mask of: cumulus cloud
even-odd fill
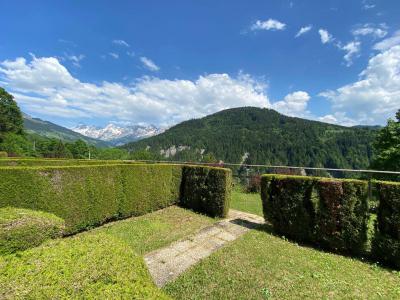
[[[72,76],[56,57],[32,57],[30,61],[21,57],[14,60],[7,60],[0,63],[0,79],[14,96],[23,109],[29,113],[64,118],[106,118],[124,121],[152,123],[162,125],[169,125],[192,118],[199,117],[229,108],[245,106],[270,107],[270,103],[266,93],[266,85],[263,81],[257,80],[246,74],[240,73],[235,77],[225,74],[211,74],[199,77],[195,80],[170,80],[151,77],[143,77],[128,85],[105,81],[99,84],[83,82]]]
[[[151,71],[159,71],[160,69],[160,67],[155,64],[152,60],[146,57],[140,57],[140,59],[144,67]]]
[[[122,40],[113,40],[112,43],[117,45],[126,47],[130,47],[130,46],[126,41]]]
[[[332,102],[332,109],[336,114],[335,116],[339,123],[343,123],[352,121],[359,124],[384,124],[389,117],[393,117],[395,113],[400,107],[400,46],[395,46],[374,56],[369,60],[367,68],[360,73],[360,77],[358,81],[343,86],[335,90],[329,90],[319,94]],[[346,118],[345,122],[337,117]]]
[[[358,54],[360,51],[361,47],[361,43],[358,41],[353,41],[348,43],[343,46],[339,45],[338,46],[341,50],[346,51],[346,54],[344,56],[347,66],[351,66],[353,62],[352,60],[354,56]]]
[[[392,36],[381,41],[375,44],[373,48],[376,50],[383,51],[388,49],[394,46],[399,45],[400,45],[400,30],[397,30]]]
[[[312,25],[307,25],[309,26],[301,27],[300,29],[295,36],[295,38],[296,38],[308,32],[312,29]]]
[[[325,29],[319,29],[318,32],[320,36],[321,40],[322,43],[325,44],[331,42],[333,39],[332,35]]]
[[[303,117],[309,114],[307,110],[307,106],[310,99],[310,97],[308,93],[304,91],[296,91],[285,96],[283,100],[273,103],[270,107],[286,115],[292,116]]]
[[[386,36],[387,34],[387,27],[385,24],[381,24],[378,26],[376,26],[372,24],[364,24],[364,25],[356,27],[356,28],[352,30],[352,34],[356,37],[359,36],[371,36],[374,38],[382,38]]]
[[[272,18],[269,19],[265,21],[258,20],[251,26],[251,30],[253,31],[260,30],[274,30],[272,31],[279,30],[284,30],[286,26],[286,24],[274,19],[270,19]]]

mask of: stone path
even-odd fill
[[[195,264],[202,259],[207,257],[215,251],[223,246],[227,243],[236,239],[247,231],[256,227],[264,223],[264,219],[259,216],[234,210],[230,210],[228,218],[213,225],[202,229],[195,234],[184,239],[176,242],[167,247],[151,252],[145,255],[145,261],[154,281],[158,287],[162,287],[167,283],[177,278],[183,272],[191,266]]]

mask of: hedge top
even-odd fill
[[[326,177],[310,176],[294,175],[274,174],[264,174],[263,173],[262,178],[268,178],[287,179],[307,180],[312,181],[337,181],[346,182],[361,183],[365,183],[365,181],[364,180],[354,179],[346,179],[330,178]]]

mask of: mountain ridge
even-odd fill
[[[122,146],[122,148],[132,151],[148,150],[165,158],[173,158],[177,160],[201,160],[206,153],[213,156],[218,160],[234,163],[240,163],[247,152],[245,163],[293,165],[315,167],[350,168],[364,168],[368,167],[372,157],[372,142],[375,136],[376,130],[372,128],[356,127],[347,127],[310,120],[286,116],[270,109],[251,107],[244,107],[224,110],[202,118],[185,121],[170,128],[161,134]]]

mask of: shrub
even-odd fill
[[[232,182],[231,181],[231,171],[227,169],[211,167],[185,166],[183,168],[181,190],[181,198],[180,202],[182,206],[193,209],[195,211],[207,214],[213,217],[226,217],[229,209]]]
[[[98,166],[20,167],[6,167],[0,168],[0,207],[11,206],[40,210],[52,213],[64,219],[66,223],[66,234],[75,233],[103,223],[109,220],[125,217],[142,215],[146,213],[179,203],[180,198],[185,206],[213,216],[225,216],[229,208],[230,172],[224,169],[214,168],[185,166],[182,171],[182,166],[169,164],[111,164]],[[182,181],[182,176],[189,177]]]
[[[48,213],[23,209],[9,207],[0,208],[0,255],[10,254],[16,251],[23,250],[40,245],[44,241],[48,239],[59,237],[62,235],[64,228],[64,221],[60,218],[54,215]]]
[[[21,158],[9,158],[0,160],[0,166],[5,166],[9,167],[18,166],[36,166],[40,167],[45,166],[67,166],[88,165],[97,165],[120,164],[131,164],[136,162],[127,162],[119,160],[98,160],[76,159],[43,159]]]
[[[377,215],[377,221],[376,225],[375,236],[372,242],[372,253],[375,258],[385,263],[400,269],[400,183],[379,181],[375,183],[379,200]]]
[[[263,175],[262,180],[262,191],[263,209],[265,218],[272,223],[276,232],[301,242],[310,242],[327,249],[339,252],[348,252],[356,254],[364,254],[367,240],[368,206],[367,197],[368,193],[367,182],[355,180],[333,180],[313,177],[270,175]]]
[[[64,219],[66,223],[66,234],[74,233],[116,218],[142,214],[177,203],[179,199],[179,187],[181,172],[172,173],[171,168],[180,170],[181,166],[167,165],[105,165],[98,166],[28,167],[0,168],[0,206],[14,206],[50,212]],[[179,177],[176,179],[172,178],[173,174]]]
[[[0,158],[7,158],[8,157],[8,153],[4,151],[0,151]]]
[[[22,252],[17,255],[12,255],[0,257],[0,299],[169,299],[153,283],[142,258],[134,253],[130,247],[120,241],[105,234],[81,234],[74,237],[50,241],[38,247]]]
[[[261,184],[264,218],[272,223],[276,232],[280,234],[296,240],[305,241],[312,241],[314,232],[313,225],[315,222],[315,206],[312,195],[313,193],[314,179],[309,177],[277,175],[264,175],[261,180]]]
[[[251,176],[249,181],[246,187],[246,192],[249,193],[260,193],[261,187],[261,176],[257,174]]]

